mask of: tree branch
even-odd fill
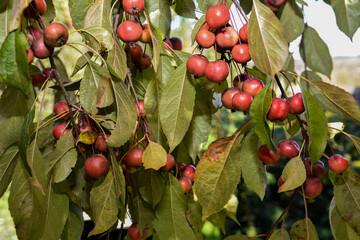
[[[232,0],[237,9],[238,9],[245,20],[247,22],[249,22],[249,20],[246,14],[242,8],[237,0]]]

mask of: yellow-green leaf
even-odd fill
[[[155,142],[151,141],[150,141],[143,154],[142,160],[144,165],[145,169],[152,169],[157,170],[166,164],[167,158],[167,154],[164,148],[159,144]]]

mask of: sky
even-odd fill
[[[339,29],[336,24],[336,18],[331,6],[326,4],[321,0],[317,1],[313,0],[306,0],[308,7],[304,6],[304,18],[308,25],[314,28],[318,33],[325,43],[328,45],[330,53],[332,57],[349,57],[360,56],[360,31],[358,30],[355,34],[353,38],[353,42],[342,32]],[[294,53],[293,58],[297,60],[301,59],[298,48],[300,41],[300,37],[290,44],[290,52]],[[235,8],[234,4],[231,8]]]

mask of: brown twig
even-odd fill
[[[233,2],[238,10],[239,10],[241,14],[247,23],[248,21],[249,23],[249,20],[246,14],[242,8],[237,0],[233,0]]]

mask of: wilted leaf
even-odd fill
[[[330,78],[331,73],[333,68],[332,59],[328,48],[325,42],[321,39],[316,30],[306,25],[302,40],[302,44],[300,44],[300,52],[301,56],[304,61],[304,57],[306,57],[306,62],[308,67],[310,67],[313,71],[325,74]],[[303,52],[305,48],[305,53]]]
[[[116,104],[117,109],[117,113],[116,126],[110,137],[107,141],[107,147],[119,147],[125,143],[129,139],[132,134],[134,130],[136,125],[137,115],[134,103],[125,85],[122,81],[113,81],[113,85]]]
[[[282,173],[282,177],[284,181],[283,185],[279,188],[278,192],[284,192],[295,189],[300,186],[305,182],[306,178],[306,171],[305,166],[303,162],[300,157],[295,157],[290,160],[286,165]]]
[[[145,169],[152,169],[157,170],[159,169],[166,164],[167,158],[167,154],[164,148],[159,144],[155,142],[149,140],[149,144],[144,151],[142,159]]]
[[[309,142],[310,147],[309,148],[309,154],[312,164],[316,163],[321,157],[325,150],[327,143],[328,133],[327,126],[327,122],[324,111],[311,94],[304,90],[303,89],[304,103],[306,109],[308,126]]]
[[[194,107],[195,103],[195,90],[194,86],[190,83],[190,77],[187,73],[186,68],[186,63],[182,63],[173,73],[172,76],[172,80],[167,83],[162,93],[160,101],[159,111],[161,124],[168,141],[170,148],[170,152],[172,152],[176,146],[180,143],[189,127],[193,114]]]
[[[156,171],[152,169],[148,169],[148,170],[141,171],[138,173],[138,177],[139,191],[143,199],[154,207],[159,203],[162,197],[164,189],[165,183],[164,175],[160,172]]]
[[[13,173],[17,162],[20,156],[19,153],[18,147],[14,146],[8,149],[0,158],[0,198],[1,198],[7,189],[10,182],[11,182]]]
[[[284,28],[285,33],[288,41],[290,43],[301,35],[304,29],[304,21],[302,12],[298,5],[295,2],[295,0],[292,0],[285,4],[280,20]]]
[[[257,94],[253,100],[249,111],[254,127],[254,129],[261,142],[266,145],[275,152],[275,148],[271,138],[270,137],[270,130],[268,125],[266,121],[266,116],[271,106],[272,100],[272,92],[271,85],[269,85],[266,87]]]
[[[89,234],[89,236],[98,234],[106,231],[117,221],[117,217],[120,205],[119,200],[116,194],[114,179],[112,168],[110,168],[105,178],[106,179],[96,181],[90,193],[90,203],[92,210],[92,219],[96,225]]]
[[[186,205],[186,198],[184,194],[181,186],[179,182],[175,177],[168,173],[166,179],[167,182],[163,195],[156,212],[156,218],[153,222],[154,227],[159,236],[160,239],[167,239],[190,240],[194,240],[195,236],[185,217]]]
[[[77,145],[80,142],[86,144],[88,144],[89,145],[94,143],[96,139],[98,134],[96,132],[90,131],[85,131],[81,133],[80,134],[78,139],[77,141]]]
[[[253,129],[251,129],[246,135],[242,143],[240,151],[241,167],[242,174],[244,179],[245,183],[249,189],[253,191],[263,200],[265,193],[267,181],[267,176],[266,169],[262,161],[258,157],[257,153],[258,149],[258,138]]]
[[[329,211],[329,221],[332,233],[335,240],[351,240],[360,239],[360,236],[356,234],[356,233],[349,225],[341,216],[338,209],[337,210],[336,203],[334,196],[330,204]]]
[[[278,72],[281,70],[285,63],[288,55],[288,44],[284,30],[282,25],[273,12],[266,6],[258,0],[253,0],[253,6],[248,27],[249,45],[250,54],[256,66],[263,72],[273,77]]]
[[[358,1],[331,1],[331,4],[333,9],[335,13],[337,24],[340,30],[343,32],[352,40],[353,36],[360,26],[360,16],[358,13],[360,10],[360,2]]]
[[[202,219],[204,220],[211,215],[221,210],[228,202],[240,179],[241,174],[240,163],[240,148],[243,137],[250,128],[250,122],[248,122],[237,132],[233,136],[219,139],[210,144],[210,146],[201,158],[195,173],[194,190],[202,207],[203,216]]]
[[[309,218],[307,220],[308,224],[308,228],[307,230],[306,223],[306,219],[303,219],[296,222],[292,225],[290,232],[291,236],[293,240],[301,240],[306,239],[317,240],[319,239],[315,228],[313,224]]]
[[[29,75],[28,62],[28,58],[26,55],[26,50],[28,47],[28,43],[25,34],[17,30],[18,31],[11,32],[6,38],[0,49],[0,76],[3,82],[10,86],[14,87],[19,90],[26,96],[28,91],[31,84],[31,80]]]

